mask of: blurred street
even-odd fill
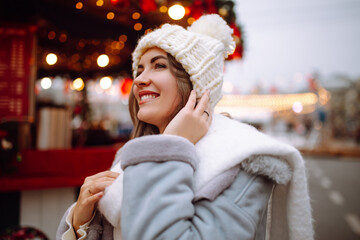
[[[315,222],[315,240],[351,240],[360,239],[360,161],[360,157],[320,157],[304,156],[307,165],[309,178],[309,185],[310,195],[312,200],[313,214]]]

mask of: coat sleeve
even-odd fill
[[[73,228],[72,223],[73,209],[75,205],[75,203],[69,207],[62,218],[59,224],[56,234],[56,240],[69,240],[84,239],[95,240],[100,239],[101,235],[103,232],[103,217],[97,210],[94,214],[92,218],[89,222],[82,225],[82,230],[79,232],[83,235],[79,238],[77,238],[75,231]]]
[[[273,186],[272,181],[262,177],[249,174],[241,170],[233,183],[213,201],[204,199],[194,202],[193,176],[197,161],[194,145],[181,137],[159,135],[138,138],[129,142],[123,147],[122,166],[124,170],[124,182],[121,220],[122,240],[171,239],[260,239],[257,230],[265,217],[267,205]]]
[[[56,240],[62,240],[62,237],[65,232],[72,230],[72,226],[69,226],[66,221],[66,219],[68,216],[70,211],[73,206],[73,205],[69,207],[63,216],[59,224],[56,234]],[[75,231],[72,235],[74,236],[73,240],[77,239],[76,238]]]

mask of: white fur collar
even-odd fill
[[[195,173],[195,189],[196,191],[200,189],[214,177],[246,160],[252,156],[261,155],[267,155],[283,159],[292,154],[296,153],[298,151],[291,146],[281,143],[258,131],[254,127],[228,118],[222,115],[214,114],[212,124],[208,132],[196,145],[196,149],[200,160],[197,171]],[[279,183],[283,182],[287,182],[286,179],[289,179],[291,172],[281,173],[278,171],[265,174],[269,177]],[[258,171],[265,171],[266,169],[259,166]],[[283,176],[278,176],[279,173]]]

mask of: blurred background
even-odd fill
[[[132,85],[131,54],[139,37],[164,23],[175,23],[187,27],[204,14],[219,13],[233,29],[236,48],[225,64],[223,98],[217,105],[215,113],[228,112],[236,120],[251,124],[260,130],[282,141],[292,144],[302,152],[308,168],[310,194],[312,199],[316,239],[360,239],[360,46],[360,0],[321,0],[307,1],[263,0],[258,1],[242,0],[189,0],[185,1],[157,0],[15,0],[0,2],[0,207],[0,236],[13,235],[54,239],[57,226],[67,207],[76,200],[79,189],[85,177],[109,168],[116,152],[129,138],[132,126],[128,111],[128,96]]]

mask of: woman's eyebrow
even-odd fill
[[[153,57],[150,62],[153,63],[157,60],[160,59],[166,59],[167,61],[167,57],[166,57],[162,55],[158,55],[158,56]]]

